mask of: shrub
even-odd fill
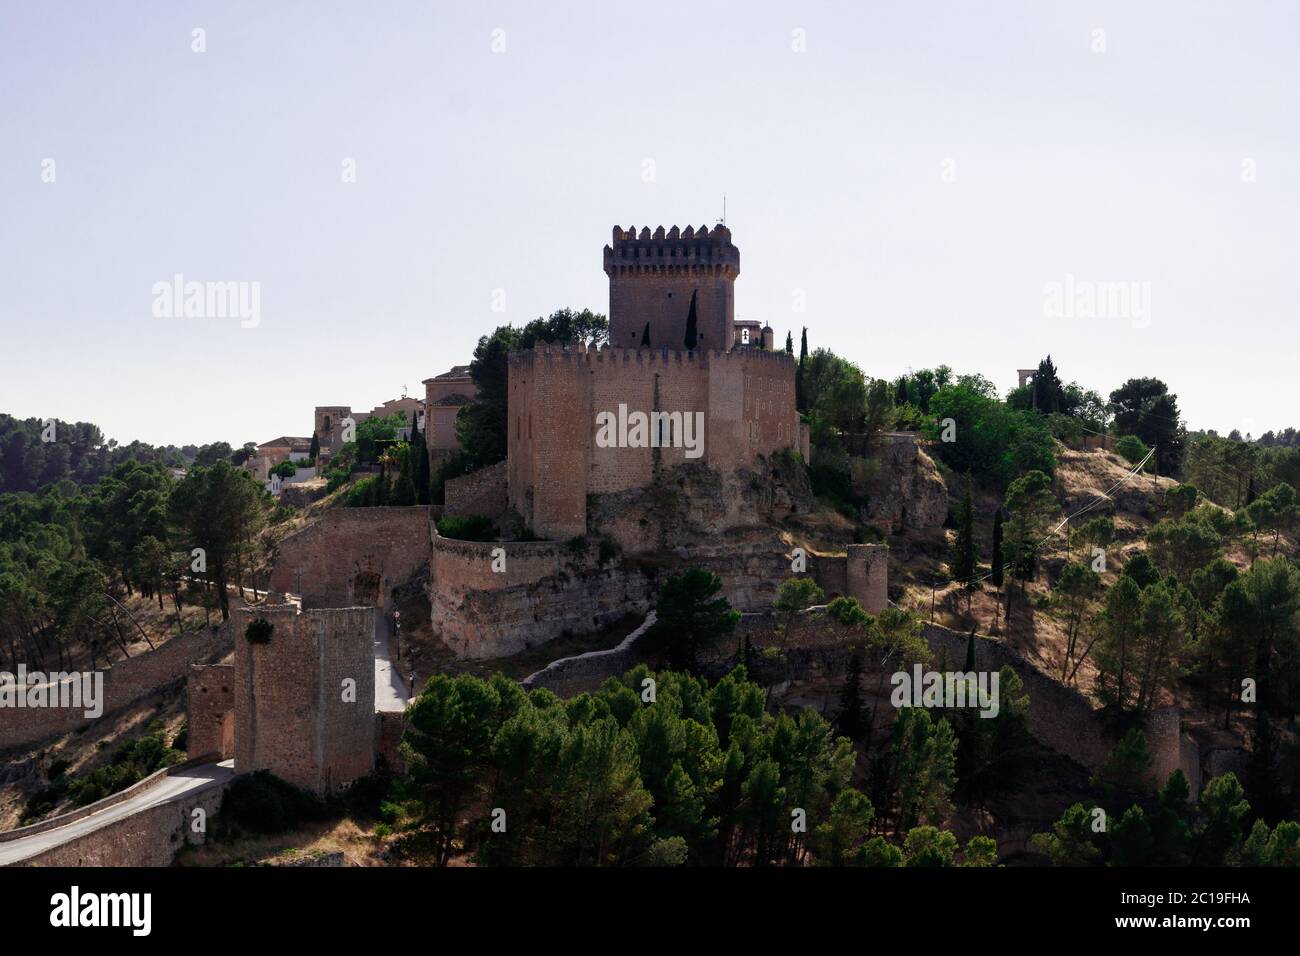
[[[1149,454],[1149,448],[1136,435],[1123,435],[1115,443],[1114,448],[1117,453],[1132,465],[1135,465]]]
[[[275,626],[267,619],[259,617],[250,622],[245,629],[245,637],[251,644],[264,644],[269,642]]]
[[[259,770],[250,775],[237,778],[232,784],[223,799],[220,812],[223,819],[247,831],[262,834],[276,834],[306,822],[323,819],[327,814],[324,802],[311,794],[299,789],[264,770]]]
[[[445,517],[437,522],[437,528],[439,535],[450,538],[473,541],[491,541],[495,536],[495,528],[491,519],[477,515]]]

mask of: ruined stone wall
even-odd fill
[[[215,626],[173,637],[153,651],[116,662],[104,672],[104,717],[143,697],[183,681],[188,676],[190,663],[217,661],[232,647],[230,626]],[[0,710],[0,750],[41,740],[73,731],[93,722],[83,717],[84,709],[51,708]]]
[[[479,659],[511,655],[566,634],[585,634],[601,630],[631,613],[644,613],[652,602],[653,589],[648,578],[637,568],[623,566],[617,561],[602,563],[596,547],[579,549],[554,542],[473,542],[450,539],[435,535],[430,580],[431,626],[458,656]],[[492,571],[494,549],[504,551],[505,571]]]
[[[187,683],[187,749],[189,754],[195,756],[212,753],[219,754],[223,760],[234,756],[233,741],[233,714],[235,706],[235,668],[233,664],[200,665],[194,664],[191,668]]]
[[[375,713],[375,752],[378,764],[380,757],[387,768],[397,773],[405,773],[405,763],[400,754],[400,746],[406,723],[406,712],[384,711]]]
[[[594,691],[610,677],[621,676],[635,664],[636,647],[655,623],[655,612],[650,612],[642,624],[613,648],[589,652],[557,660],[520,682],[527,689],[546,688],[560,696],[568,696],[585,691]]]
[[[375,738],[374,608],[311,609],[300,614],[292,605],[241,610],[242,626],[261,616],[275,625],[268,643],[252,643],[241,630],[235,642],[235,767],[240,774],[264,768],[298,786],[324,794],[370,772],[373,766]],[[345,699],[344,680],[355,681],[355,699]]]
[[[873,614],[878,614],[888,606],[888,548],[882,544],[852,544],[847,546],[846,565],[846,595],[857,599],[863,608]]]
[[[358,575],[377,575],[379,580],[378,600],[381,607],[393,589],[404,583],[430,559],[429,515],[427,506],[338,508],[327,510],[317,521],[280,541],[269,588],[279,593],[297,593],[299,578],[295,571],[302,569],[301,582],[303,607],[346,607],[370,602],[370,589],[358,580]]]
[[[1032,734],[1044,744],[1094,770],[1108,759],[1114,743],[1105,732],[1090,700],[1077,690],[1067,687],[1041,671],[1005,644],[980,636],[976,643],[976,665],[978,670],[997,671],[1003,666],[1011,666],[1022,680],[1030,699],[1028,722]],[[925,624],[924,636],[933,653],[948,663],[948,669],[963,669],[965,660],[967,635],[933,624]]]
[[[1182,731],[1181,712],[1177,705],[1155,709],[1147,718],[1145,730],[1148,750],[1153,759],[1152,770],[1156,787],[1163,787],[1172,773],[1179,769],[1183,770],[1190,786],[1190,798],[1195,799],[1199,793],[1201,780],[1201,769],[1198,748],[1190,736]]]
[[[446,482],[444,488],[444,514],[448,516],[460,516],[477,515],[495,519],[505,511],[507,506],[507,463],[503,461]]]
[[[847,557],[840,555],[818,555],[808,554],[808,571],[823,592],[828,602],[838,596],[849,596],[847,577]]]
[[[800,432],[794,397],[794,361],[786,353],[755,350],[693,352],[612,348],[593,350],[547,346],[509,356],[509,503],[537,534],[559,540],[587,533],[587,494],[612,493],[648,486],[658,471],[697,462],[724,474],[752,465],[758,456],[769,456],[799,444]],[[629,412],[703,414],[702,454],[688,459],[680,438],[673,447],[599,447],[596,442],[598,413],[618,414],[620,404]]]
[[[321,452],[327,457],[337,453],[344,443],[342,439],[342,421],[351,416],[350,406],[317,406],[314,411],[314,420],[313,429],[318,441]]]

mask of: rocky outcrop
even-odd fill
[[[854,459],[854,490],[868,501],[862,508],[862,519],[889,534],[941,527],[948,513],[948,496],[946,487],[933,461],[922,448],[916,436],[908,433],[886,433],[874,437],[868,459]]]

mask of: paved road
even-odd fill
[[[409,695],[406,681],[392,664],[389,653],[389,637],[391,623],[387,615],[380,609],[376,609],[375,618],[374,650],[375,664],[375,712],[400,712],[406,709]]]
[[[127,800],[94,813],[66,825],[9,842],[0,842],[0,866],[8,865],[25,859],[148,808],[177,800],[207,788],[224,784],[234,776],[233,761],[228,760],[218,763],[206,764],[180,771]]]

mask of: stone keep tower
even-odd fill
[[[610,345],[623,348],[640,348],[648,324],[651,349],[685,350],[688,319],[694,301],[697,340],[694,349],[728,351],[733,347],[734,282],[739,273],[739,250],[732,244],[730,231],[723,225],[714,227],[657,229],[613,228],[612,244],[604,247],[604,269],[610,279]]]
[[[240,609],[235,630],[234,693],[234,738],[235,770],[241,774],[264,768],[298,787],[327,794],[369,773],[373,767],[375,739],[374,608],[363,607],[300,611],[292,605]],[[259,617],[274,625],[268,641],[253,644],[245,634],[248,623]]]

